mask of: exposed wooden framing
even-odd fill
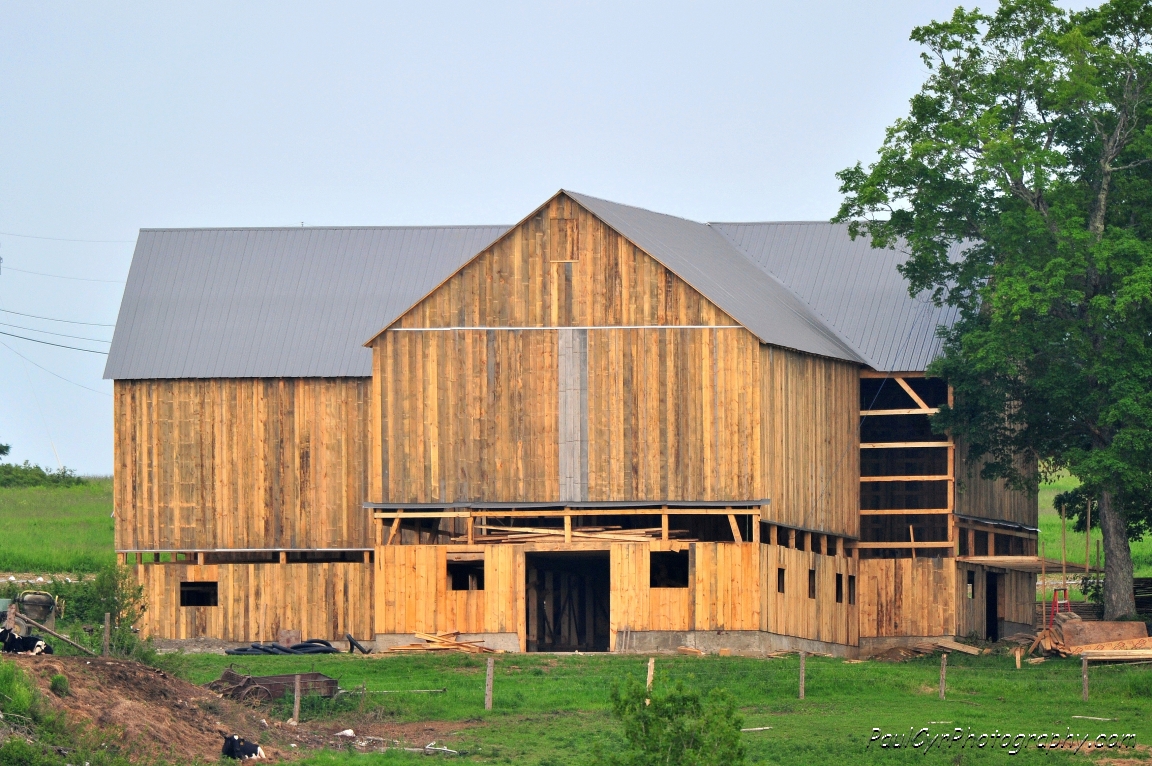
[[[901,387],[913,400],[920,409],[926,412],[932,409],[921,398],[904,379],[903,377],[896,377],[895,380]]]
[[[475,519],[471,516],[466,517],[466,532],[467,544],[471,545],[474,544],[474,527]]]
[[[742,515],[755,512],[755,505],[747,509],[733,507],[663,508],[614,508],[555,510],[520,510],[489,509],[426,511],[394,510],[379,510],[372,512],[375,519],[395,519],[400,514],[405,519],[474,518],[482,519],[488,517],[517,518],[546,518],[585,517],[611,515],[632,516],[688,516],[703,515],[726,516],[734,512]]]
[[[927,541],[923,542],[853,542],[849,544],[856,549],[898,549],[921,548],[948,548],[954,544],[950,541]]]
[[[399,533],[403,511],[398,511],[393,518],[394,518],[386,544],[387,545],[391,545]],[[377,515],[376,518],[385,518],[385,517]]]
[[[889,372],[870,370],[859,370],[859,377],[862,379],[886,379],[895,377],[906,378],[923,378],[925,374],[921,371],[903,371]]]
[[[896,482],[919,481],[952,481],[953,477],[947,473],[943,475],[911,475],[889,476],[860,476],[860,482]]]
[[[879,449],[912,448],[948,448],[953,446],[952,441],[946,441],[942,442],[881,442],[861,443],[860,449]]]
[[[733,537],[735,542],[742,543],[743,541],[740,529],[734,514],[730,513],[729,512],[728,519]]]
[[[666,512],[661,515],[661,539],[665,541],[669,540],[669,516]]]
[[[566,543],[571,543],[573,538],[572,516],[567,514],[564,518],[564,537]]]
[[[921,409],[917,408],[909,409],[895,409],[873,410],[861,410],[859,414],[863,417],[880,416],[907,415],[924,415],[935,414],[939,412],[938,408]]]
[[[884,509],[880,510],[861,510],[860,515],[865,516],[907,515],[937,515],[952,514],[951,509]]]

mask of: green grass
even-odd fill
[[[1039,496],[1039,539],[1048,558],[1059,562],[1061,554],[1061,518],[1053,506],[1053,498],[1058,494],[1075,488],[1079,482],[1071,476],[1064,476],[1051,483],[1041,485]],[[1152,577],[1152,536],[1145,536],[1142,540],[1130,542],[1136,577]],[[1070,517],[1067,524],[1067,557],[1070,573],[1076,566],[1082,575],[1085,559],[1085,533],[1072,531],[1073,521]],[[1102,537],[1099,528],[1093,527],[1090,543],[1091,563],[1095,566],[1097,541]]]
[[[1152,670],[1147,666],[1098,666],[1090,670],[1091,702],[1081,703],[1079,659],[1053,660],[1016,670],[1011,656],[949,656],[947,701],[938,700],[939,656],[895,664],[872,662],[851,665],[830,657],[807,659],[807,700],[797,700],[798,659],[794,656],[777,659],[661,656],[656,661],[655,689],[659,691],[678,681],[702,691],[722,686],[735,696],[748,726],[773,726],[771,731],[745,733],[750,763],[806,764],[823,763],[887,763],[901,753],[867,746],[873,726],[896,732],[923,727],[994,732],[1104,732],[1135,733],[1142,744],[1152,739]],[[216,655],[193,655],[173,659],[195,683],[213,680],[232,660],[254,674],[320,671],[337,678],[344,689],[392,690],[445,688],[444,694],[344,695],[333,701],[306,698],[301,718],[328,724],[333,731],[363,720],[460,722],[460,729],[439,744],[468,752],[469,761],[533,765],[594,763],[596,747],[612,750],[621,746],[616,725],[607,712],[611,685],[628,676],[644,681],[646,656],[506,655],[496,658],[493,712],[483,711],[484,657],[461,655],[354,657],[349,656],[232,658]],[[914,754],[921,763],[989,762],[1008,758],[1006,750],[965,750],[960,762],[958,744],[953,749]],[[333,752],[311,756],[303,762],[320,766],[406,762],[411,758],[398,752],[380,756]],[[1011,759],[1014,763],[1065,762],[1066,754],[1025,750]],[[268,711],[281,721],[291,715],[289,699]],[[1118,720],[1105,722],[1071,719],[1072,714]]]
[[[112,483],[111,478],[95,478],[83,485],[66,487],[0,488],[0,567],[0,571],[45,573],[64,572],[84,573],[93,571],[114,561]]]

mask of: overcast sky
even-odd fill
[[[13,336],[106,351],[138,229],[148,227],[448,224],[513,224],[561,187],[703,221],[828,219],[838,207],[835,171],[873,156],[887,126],[900,116],[926,74],[908,34],[913,26],[949,15],[955,3],[933,0],[851,2],[659,3],[244,3],[5,3],[0,8],[0,328],[0,441],[12,445],[11,459],[108,475],[113,469],[111,383],[102,379],[104,356],[37,343]]]

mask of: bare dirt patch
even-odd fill
[[[215,693],[139,663],[115,659],[44,656],[16,656],[15,660],[38,685],[45,701],[76,725],[94,732],[134,760],[162,759],[172,763],[219,760],[223,734],[236,734],[261,745],[272,760],[286,760],[315,749],[353,746],[366,751],[398,746],[419,747],[469,727],[461,722],[397,723],[352,715],[335,721],[307,722],[294,728],[271,718],[267,707],[250,707],[221,697]],[[58,673],[67,677],[71,692],[60,698],[49,689],[51,678]],[[335,737],[334,733],[351,728],[356,732],[354,739]]]

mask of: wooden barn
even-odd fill
[[[1036,569],[1037,500],[980,477],[963,444],[931,431],[928,417],[950,397],[946,386],[923,373],[939,349],[936,327],[953,321],[951,312],[907,295],[896,252],[876,250],[828,223],[699,223],[562,190],[515,226],[142,230],[106,370],[115,383],[116,550],[134,567],[149,596],[144,628],[155,637],[272,640],[281,629],[299,629],[310,637],[374,639],[378,647],[411,642],[415,633],[456,631],[508,651],[650,651],[686,645],[747,653],[796,648],[850,656],[929,637],[995,637],[1032,624]]]

